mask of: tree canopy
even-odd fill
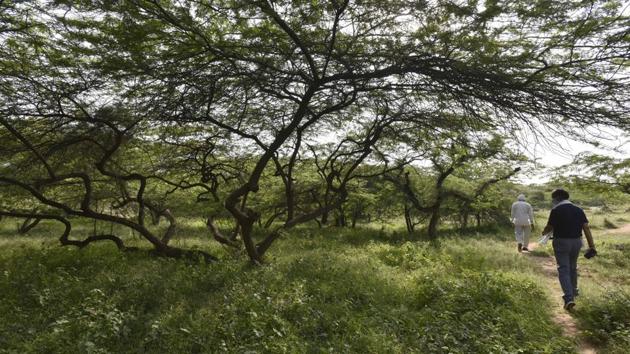
[[[239,241],[218,229],[211,214],[207,222],[215,238],[229,244],[243,244],[250,259],[259,263],[272,243],[287,228],[322,217],[347,201],[353,181],[370,175],[384,175],[432,153],[428,147],[446,132],[483,138],[483,132],[511,133],[525,127],[571,133],[593,124],[629,129],[628,85],[629,21],[618,1],[341,1],[128,1],[12,1],[0,3],[0,135],[2,139],[0,178],[2,193],[19,196],[30,202],[1,205],[1,215],[53,218],[70,226],[67,215],[119,223],[140,232],[161,254],[175,256],[187,253],[169,245],[170,232],[158,236],[145,225],[146,212],[164,216],[177,227],[168,203],[182,190],[194,190],[198,201],[222,205],[236,223]],[[252,231],[262,212],[278,214],[262,238],[255,240]],[[283,195],[272,209],[261,207],[266,188],[277,188]],[[93,235],[82,241],[68,241],[69,226],[61,242],[84,245],[95,239],[109,239],[124,247],[117,235]]]

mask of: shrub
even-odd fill
[[[618,289],[616,290],[608,291],[600,298],[590,300],[579,314],[580,321],[585,329],[588,336],[594,343],[607,346],[607,352],[626,353],[627,349],[630,345],[630,317],[628,314],[628,308],[630,308],[630,291]]]

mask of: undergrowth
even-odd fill
[[[144,253],[122,253],[109,244],[92,245],[82,250],[60,247],[36,237],[22,242],[13,237],[5,237],[0,255],[0,353],[70,352],[103,353],[204,353],[208,352],[315,353],[348,352],[375,353],[574,353],[574,343],[558,335],[559,330],[550,320],[544,292],[531,277],[523,275],[523,269],[530,265],[513,252],[512,242],[501,242],[471,233],[463,238],[450,237],[437,244],[409,240],[377,230],[299,229],[274,245],[266,265],[258,267],[248,265],[244,256],[219,251],[222,261],[210,265],[151,257]],[[211,241],[200,237],[181,240],[203,249],[213,247]]]
[[[586,334],[590,340],[601,347],[605,347],[607,353],[627,353],[630,345],[630,315],[628,315],[628,308],[630,308],[630,292],[619,289],[606,292],[602,297],[591,299],[579,315]]]
[[[582,284],[588,285],[585,298],[580,300],[580,309],[575,313],[588,339],[607,353],[627,353],[630,346],[630,315],[628,311],[630,307],[630,275],[628,271],[630,255],[630,239],[628,235],[612,234],[605,234],[595,239],[598,251],[598,256],[587,261],[582,258],[580,264],[582,270],[588,274],[588,278],[582,280]]]

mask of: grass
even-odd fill
[[[603,232],[595,236],[598,252],[598,256],[590,260],[580,259],[580,270],[583,275],[580,287],[585,290],[581,301],[583,305],[576,315],[587,336],[591,341],[604,349],[608,353],[626,353],[630,344],[630,315],[627,310],[630,306],[630,255],[630,234],[618,234],[607,232]]]
[[[220,262],[208,265],[151,257],[143,253],[121,253],[108,243],[93,245],[82,250],[58,247],[55,240],[59,226],[44,222],[25,236],[14,236],[14,223],[6,219],[0,225],[0,313],[5,314],[0,324],[0,353],[51,352],[131,353],[142,352],[187,353],[203,352],[322,353],[336,352],[395,353],[518,353],[569,353],[575,351],[575,343],[557,334],[561,331],[552,323],[545,289],[538,283],[536,265],[515,253],[510,230],[463,234],[451,233],[437,244],[416,240],[409,242],[405,232],[374,229],[324,229],[298,228],[271,248],[267,266],[250,267],[242,255],[228,252],[210,240],[201,223],[184,222],[176,242],[183,246],[201,248],[219,256]],[[77,235],[86,234],[92,224],[74,228]],[[593,312],[580,311],[581,319],[598,310],[593,300]],[[602,299],[595,291],[587,290],[585,296]],[[618,250],[620,256],[610,262],[621,262],[625,251]],[[141,244],[129,233],[127,242]]]

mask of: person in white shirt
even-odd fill
[[[511,219],[514,224],[518,252],[528,251],[529,237],[534,226],[533,210],[531,205],[525,201],[525,196],[521,194],[517,197],[517,201],[512,204],[511,211]]]

